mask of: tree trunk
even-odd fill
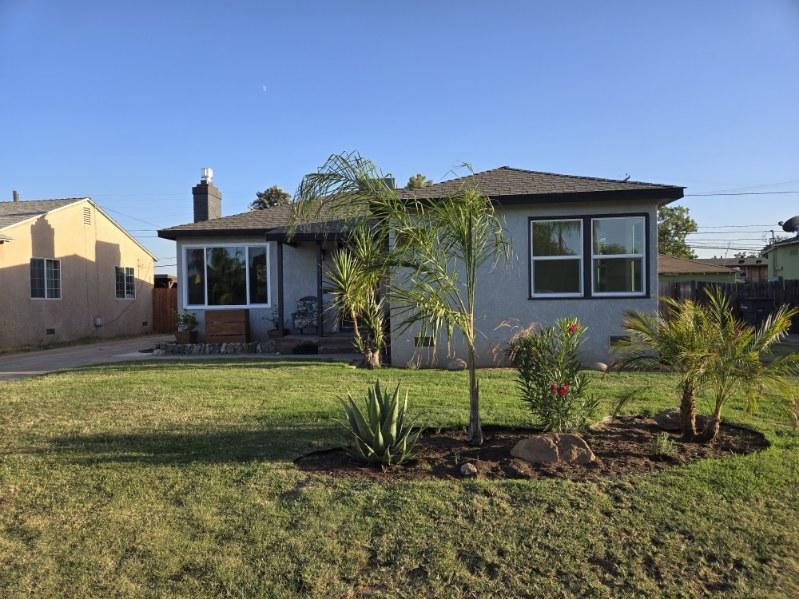
[[[366,350],[364,353],[364,367],[368,369],[377,369],[381,368],[380,350]]]
[[[717,405],[712,415],[706,423],[699,440],[704,443],[709,443],[715,440],[719,433],[720,427],[720,421],[721,405]]]
[[[687,383],[683,388],[682,397],[680,407],[682,438],[686,441],[691,441],[695,439],[697,434],[696,427],[696,405],[693,386]]]
[[[474,349],[473,347],[469,347],[467,357],[467,363],[469,374],[470,408],[469,431],[469,444],[476,446],[482,445],[484,441],[483,433],[480,419],[479,404],[479,385],[477,380]]]

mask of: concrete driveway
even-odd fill
[[[140,353],[144,349],[152,349],[156,343],[166,342],[174,339],[174,335],[149,335],[140,337],[64,347],[37,351],[0,355],[0,381],[38,375],[56,371],[102,363],[149,359],[153,357],[151,353]]]

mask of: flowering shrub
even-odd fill
[[[578,352],[586,328],[575,319],[559,319],[553,326],[536,330],[527,330],[518,335],[511,341],[508,354],[518,373],[517,381],[522,399],[528,403],[532,411],[546,431],[565,432],[583,429],[595,412],[598,402],[587,394],[588,378],[581,372]]]

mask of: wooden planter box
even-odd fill
[[[236,309],[234,310],[207,310],[205,314],[206,343],[246,343],[250,341],[249,322],[249,314],[247,309]]]

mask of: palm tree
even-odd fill
[[[425,204],[416,204],[413,211],[400,213],[392,224],[396,239],[396,263],[403,265],[399,279],[392,287],[392,296],[397,302],[397,314],[402,320],[399,330],[403,331],[418,325],[423,336],[437,337],[445,331],[449,349],[455,331],[460,332],[466,345],[466,361],[469,374],[469,442],[478,446],[484,442],[479,409],[479,384],[476,371],[476,348],[477,332],[475,320],[478,271],[489,263],[493,268],[499,260],[508,258],[510,251],[502,226],[490,200],[475,187],[466,187],[453,196]]]
[[[691,300],[679,302],[670,298],[661,298],[661,309],[656,313],[633,311],[627,313],[623,326],[629,334],[629,338],[621,342],[615,349],[622,355],[617,365],[622,368],[650,367],[654,365],[679,374],[681,431],[684,440],[693,440],[696,436],[696,395],[706,374],[706,363],[711,350],[709,346],[710,340],[706,334],[707,324],[707,314],[702,306]]]
[[[435,336],[444,330],[449,342],[456,330],[462,333],[466,343],[470,402],[469,435],[470,443],[481,444],[483,439],[479,410],[479,385],[476,372],[475,346],[477,335],[475,323],[477,272],[483,266],[509,256],[509,246],[505,240],[502,227],[490,200],[476,188],[466,187],[451,197],[426,203],[401,199],[375,164],[356,153],[332,155],[316,172],[305,176],[297,191],[290,233],[303,224],[323,218],[327,220],[336,219],[348,224],[353,232],[363,227],[382,232],[383,238],[392,240],[381,254],[383,282],[392,298],[392,317],[397,316],[400,331],[417,326]]]
[[[774,346],[786,337],[791,327],[791,320],[799,313],[799,309],[783,306],[773,313],[758,327],[746,324],[734,315],[726,295],[718,288],[707,289],[708,303],[706,309],[708,328],[706,332],[710,338],[711,351],[707,360],[708,381],[714,408],[700,436],[702,442],[712,442],[718,435],[723,407],[734,393],[744,392],[749,407],[756,405],[757,395],[770,392],[787,398],[791,396],[791,388],[785,376],[799,372],[799,354],[791,354],[766,361]]]
[[[355,346],[363,356],[363,365],[368,368],[379,368],[381,364],[381,352],[385,346],[385,313],[383,300],[379,296],[379,285],[386,275],[383,256],[385,245],[383,233],[380,229],[373,230],[359,225],[352,234],[346,245],[335,252],[332,257],[332,268],[327,274],[328,282],[332,285],[333,307],[338,310],[340,316],[348,316],[353,324]],[[364,325],[362,333],[360,323]]]

